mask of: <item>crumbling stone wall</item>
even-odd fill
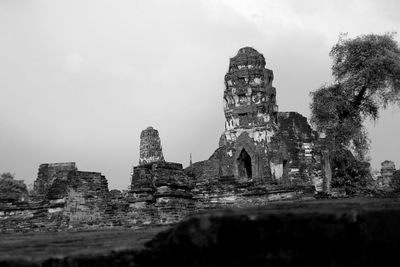
[[[83,192],[87,200],[94,199],[104,199],[108,198],[108,182],[104,176],[97,172],[92,172],[78,171],[75,162],[69,162],[67,163],[63,163],[41,164],[39,168],[38,177],[34,183],[34,193],[36,196],[40,196],[42,201],[59,201],[57,202],[65,201],[71,190]]]
[[[72,171],[77,171],[76,163],[72,162],[68,162],[64,163],[49,163],[41,164],[39,167],[37,179],[34,182],[34,192],[35,196],[39,198],[44,199],[48,193],[49,190],[52,186],[54,181],[58,178],[63,179],[68,176],[68,173]]]
[[[143,224],[168,224],[176,222],[180,220],[193,211],[193,197],[191,192],[192,184],[189,176],[186,175],[181,164],[168,162],[155,162],[144,164],[134,167],[132,178],[131,193],[129,198],[130,216],[134,223]]]
[[[34,185],[34,196],[30,202],[18,203],[7,203],[0,206],[0,225],[3,225],[4,231],[8,229],[31,230],[50,230],[65,229],[69,227],[83,227],[91,225],[101,225],[103,220],[107,220],[107,212],[109,212],[109,199],[108,182],[104,176],[97,172],[90,172],[78,171],[75,163],[72,162],[68,163],[48,163],[40,165],[37,179]]]
[[[287,178],[292,181],[296,181],[310,183],[314,178],[322,176],[321,169],[321,159],[319,154],[315,152],[315,143],[318,139],[318,133],[312,130],[307,120],[307,118],[296,112],[278,112],[278,119],[279,131],[276,137],[275,141],[285,147],[285,151],[283,161],[283,177]]]
[[[262,184],[252,181],[240,181],[233,179],[232,180],[224,179],[217,181],[216,180],[210,181],[196,181],[195,185],[192,191],[194,200],[195,200],[196,211],[201,211],[213,209],[228,208],[241,208],[268,205],[271,201],[288,200],[302,200],[313,199],[314,195],[314,189],[312,186],[302,185],[293,186],[283,185]]]
[[[58,200],[65,200],[66,205],[63,214],[69,218],[70,224],[83,222],[86,223],[97,220],[101,220],[104,216],[108,208],[109,198],[108,183],[105,177],[101,173],[91,172],[74,171],[69,173],[66,181],[62,185],[62,194],[57,195],[57,197],[64,197]]]

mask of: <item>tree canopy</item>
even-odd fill
[[[14,179],[14,176],[16,175],[9,173],[11,172],[6,172],[8,173],[3,173],[0,175],[0,179]]]
[[[354,39],[347,39],[344,34],[339,38],[339,42],[332,48],[330,55],[333,60],[332,73],[337,84],[339,84],[350,99],[351,108],[356,112],[358,112],[367,117],[378,118],[379,106],[384,108],[389,104],[400,103],[400,50],[398,45],[394,38],[394,34],[389,34],[379,35],[372,34],[360,36]],[[344,116],[349,115],[345,111]]]
[[[333,62],[332,66],[333,84],[323,86],[311,93],[312,100],[310,105],[311,111],[311,121],[317,130],[326,134],[326,146],[337,161],[348,156],[348,151],[352,151],[356,159],[363,161],[368,150],[369,142],[366,130],[363,126],[363,122],[368,118],[375,120],[379,119],[379,110],[385,108],[390,104],[400,104],[400,48],[394,38],[394,32],[381,35],[374,34],[364,35],[352,39],[343,34],[339,37],[339,41],[333,47],[330,53]]]
[[[340,144],[347,146],[351,140],[357,144],[358,139],[365,139],[365,132],[362,126],[363,121],[367,118],[378,119],[380,108],[386,108],[388,104],[400,104],[400,49],[394,38],[394,34],[387,34],[381,35],[369,34],[350,39],[345,35],[341,35],[337,44],[332,49],[329,55],[333,58],[332,72],[334,79],[334,84],[322,87],[311,93],[312,98],[311,107],[312,116],[311,120],[318,130],[324,132],[336,141],[336,145]]]

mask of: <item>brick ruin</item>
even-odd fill
[[[92,225],[96,224],[103,219],[104,215],[108,208],[110,198],[107,179],[101,173],[93,172],[79,171],[74,162],[68,162],[66,163],[48,163],[40,165],[37,178],[34,183],[33,191],[29,197],[29,201],[11,201],[0,203],[0,222],[3,231],[15,230],[22,231],[32,230],[36,231],[59,230],[81,225]]]
[[[243,182],[252,182],[256,184],[289,184],[295,182],[299,184],[312,184],[313,180],[321,176],[320,158],[313,151],[319,134],[312,130],[305,117],[295,112],[278,112],[278,106],[276,102],[276,89],[273,85],[273,71],[266,68],[264,56],[251,47],[244,47],[238,51],[237,55],[230,59],[229,69],[225,77],[224,103],[225,123],[225,129],[220,138],[219,147],[207,161],[193,164],[193,173],[196,179],[202,177]]]
[[[95,172],[78,171],[75,162],[63,163],[41,164],[39,167],[38,176],[34,184],[34,193],[33,197],[38,201],[45,202],[51,202],[64,203],[67,201],[72,201],[70,195],[74,195],[75,199],[81,198],[85,199],[85,204],[92,209],[94,208],[99,209],[105,208],[108,197],[108,183],[106,178],[101,173]]]
[[[194,205],[192,205],[193,196],[191,192],[192,182],[189,176],[187,176],[181,163],[166,162],[162,154],[161,143],[158,131],[151,127],[146,128],[148,129],[143,130],[140,136],[140,154],[139,165],[134,167],[132,173],[129,200],[129,206],[133,210],[135,222],[142,224],[151,224],[170,223],[177,222],[190,213],[194,211]]]
[[[384,190],[388,190],[399,189],[400,182],[399,177],[400,179],[400,170],[396,170],[395,164],[394,162],[389,160],[386,160],[381,163],[381,166],[380,175],[377,177],[375,182],[378,189]]]
[[[243,207],[263,205],[272,200],[310,198],[316,190],[321,190],[321,159],[314,151],[319,135],[312,130],[305,117],[295,112],[278,112],[276,101],[276,89],[273,85],[273,71],[266,68],[264,56],[252,48],[246,47],[239,50],[236,56],[230,59],[228,72],[225,76],[225,84],[224,97],[225,129],[220,138],[219,147],[207,160],[193,163],[183,171],[181,164],[165,162],[163,158],[145,164],[139,159],[139,165],[134,168],[131,180],[132,206],[142,207],[142,210],[152,210],[156,206],[159,215],[161,212],[164,221],[172,220],[168,212],[179,209],[181,214],[190,214],[194,211],[226,207]],[[142,132],[141,137],[140,157],[148,152],[147,147],[157,148],[153,153],[162,154],[158,132],[151,127]],[[176,206],[172,210],[170,203]],[[151,129],[152,134],[148,134],[148,129]],[[153,136],[151,141],[148,135]]]
[[[70,228],[127,227],[176,223],[187,215],[210,209],[232,207],[248,207],[264,205],[271,201],[286,199],[292,200],[313,198],[315,191],[321,190],[321,159],[315,151],[318,145],[318,134],[312,130],[305,117],[295,112],[279,112],[276,100],[276,89],[273,85],[273,71],[265,68],[266,62],[264,56],[251,47],[244,47],[231,59],[225,79],[224,99],[225,129],[220,138],[219,146],[208,160],[193,163],[184,170],[181,163],[168,162],[164,159],[159,132],[150,126],[140,134],[139,164],[132,169],[130,191],[122,193],[116,190],[109,192],[106,178],[100,173],[79,171],[74,163],[57,163],[40,165],[37,179],[29,202],[12,202],[0,204],[0,223],[2,231],[15,230],[57,230]]]

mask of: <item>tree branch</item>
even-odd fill
[[[356,111],[357,109],[358,111],[359,106],[360,106],[365,94],[367,90],[367,86],[365,84],[361,89],[360,91],[355,97],[353,101],[352,105]]]

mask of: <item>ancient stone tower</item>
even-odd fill
[[[161,143],[158,131],[152,127],[148,127],[148,128],[142,131],[140,137],[140,154],[139,163],[140,165],[149,163],[154,162],[164,161],[164,159],[162,151]]]
[[[276,90],[273,86],[274,75],[272,70],[265,68],[266,64],[264,56],[253,48],[249,47],[240,48],[234,57],[230,59],[228,71],[225,77],[225,85],[223,99],[225,120],[225,129],[220,138],[219,147],[208,160],[194,163],[191,168],[192,174],[197,180],[210,180],[228,182],[238,182],[243,185],[247,183],[264,184],[290,183],[294,181],[302,183],[309,183],[312,179],[320,174],[319,160],[313,151],[317,133],[312,130],[305,117],[296,112],[278,112],[278,107],[276,103]]]
[[[254,49],[249,47],[245,47],[240,49],[235,57],[231,58],[228,72],[225,76],[224,105],[224,111],[226,119],[225,129],[235,140],[235,133],[239,129],[247,129],[255,127],[264,127],[272,123],[276,123],[277,116],[276,93],[276,89],[272,86],[273,78],[273,71],[265,68],[265,60],[263,55],[259,53]]]
[[[265,61],[264,56],[251,47],[244,47],[239,50],[236,56],[230,59],[229,69],[225,77],[224,104],[224,111],[226,120],[225,125],[225,130],[221,137],[220,143],[220,147],[226,147],[227,151],[227,155],[231,160],[230,165],[227,161],[226,168],[222,167],[222,174],[231,175],[239,179],[244,178],[250,179],[265,180],[270,178],[270,157],[271,147],[268,146],[277,129],[277,117],[278,107],[276,104],[276,89],[272,86],[273,78],[273,72],[265,67]],[[229,174],[229,168],[233,169],[233,173]]]

